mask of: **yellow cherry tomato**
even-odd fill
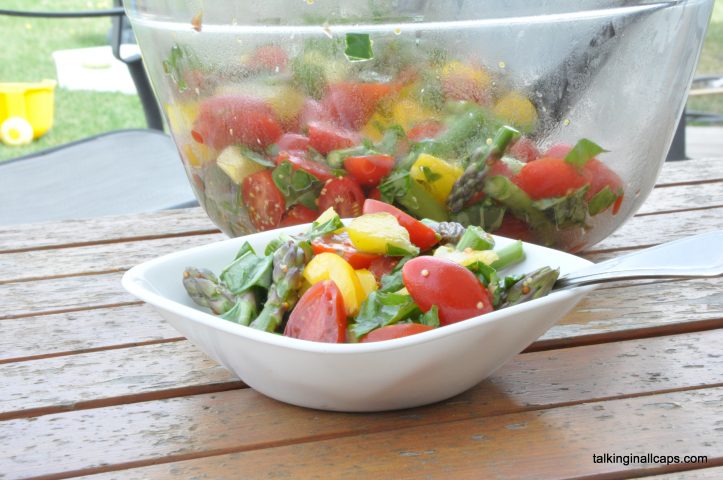
[[[525,131],[530,131],[536,124],[538,117],[537,111],[531,101],[526,97],[516,92],[510,92],[501,98],[496,104],[493,110],[494,114],[501,119],[512,124]]]
[[[463,173],[463,169],[457,166],[451,164],[441,159],[428,154],[420,154],[410,171],[411,177],[423,185],[439,202],[444,203],[449,195],[455,182]]]
[[[351,265],[341,257],[335,253],[324,252],[313,257],[304,269],[303,277],[312,285],[324,280],[332,280],[338,287],[342,295],[347,315],[352,316],[358,313],[360,305],[366,297],[365,291],[355,271]]]
[[[374,276],[372,272],[366,269],[357,269],[356,273],[362,287],[365,293],[365,298],[374,291],[378,289],[378,285]]]

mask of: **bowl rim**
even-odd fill
[[[311,224],[305,224],[261,232],[239,237],[222,240],[170,253],[144,262],[133,267],[124,273],[121,284],[128,292],[151,305],[210,328],[272,346],[292,349],[309,353],[340,355],[356,355],[401,349],[434,341],[440,338],[459,334],[482,324],[494,322],[517,313],[524,313],[548,303],[567,300],[580,295],[585,295],[596,288],[595,284],[551,292],[544,297],[474,317],[439,328],[400,338],[366,343],[325,343],[287,337],[282,334],[271,333],[255,329],[226,320],[194,307],[179,303],[156,292],[146,277],[147,273],[177,259],[205,251],[211,251],[223,244],[244,242],[248,237],[260,234],[270,234],[291,233],[308,228]],[[523,246],[549,251],[555,254],[573,257],[577,260],[591,265],[594,263],[575,255],[522,241]],[[513,240],[506,237],[492,235],[495,239]]]

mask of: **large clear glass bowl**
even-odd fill
[[[221,0],[138,0],[125,2],[151,79],[197,197],[212,220],[230,237],[311,220],[330,205],[346,217],[360,214],[364,197],[391,202],[414,216],[482,225],[488,230],[570,251],[584,249],[608,236],[638,209],[653,187],[682,111],[712,9],[713,0],[663,1],[562,0],[558,1],[405,0],[389,1],[329,0],[266,0],[262,2]]]

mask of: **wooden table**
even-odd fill
[[[159,255],[224,238],[197,209],[15,227],[0,230],[0,478],[214,478],[624,478],[653,475],[663,478],[723,478],[723,279],[675,281],[597,290],[558,325],[488,380],[456,398],[424,408],[376,414],[345,414],[316,411],[280,404],[253,391],[186,341],[151,309],[123,291],[119,279],[127,268]],[[585,256],[595,261],[676,238],[723,227],[723,158],[668,163],[653,194],[634,218]],[[707,463],[624,463],[596,462],[594,454],[707,456]]]

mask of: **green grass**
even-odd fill
[[[2,46],[0,50],[0,81],[35,81],[56,76],[54,63],[51,54],[56,50],[108,45],[107,35],[111,20],[106,18],[90,19],[31,19],[0,16],[0,31],[2,35]],[[137,97],[118,93],[71,91],[58,88],[56,92],[55,124],[49,133],[29,146],[21,147],[6,147],[0,143],[0,160],[16,157],[107,131],[126,128],[142,128],[146,126],[141,105]],[[713,14],[696,75],[711,74],[723,74],[723,0],[716,0]],[[77,10],[107,8],[113,6],[110,0],[0,0],[0,8],[15,9],[56,10]],[[688,108],[693,110],[723,113],[723,94],[690,100]]]
[[[52,58],[52,52],[57,50],[108,45],[107,35],[111,24],[109,18],[83,19],[35,19],[0,16],[0,29],[3,39],[0,51],[0,82],[30,82],[48,78],[56,78],[55,65]],[[56,92],[55,121],[53,128],[43,137],[25,147],[8,147],[0,143],[0,160],[16,157],[57,145],[84,138],[98,133],[125,128],[146,128],[141,104],[136,96],[119,93],[73,91],[57,88]],[[51,11],[109,8],[113,5],[111,0],[11,0],[0,0],[0,8]]]

